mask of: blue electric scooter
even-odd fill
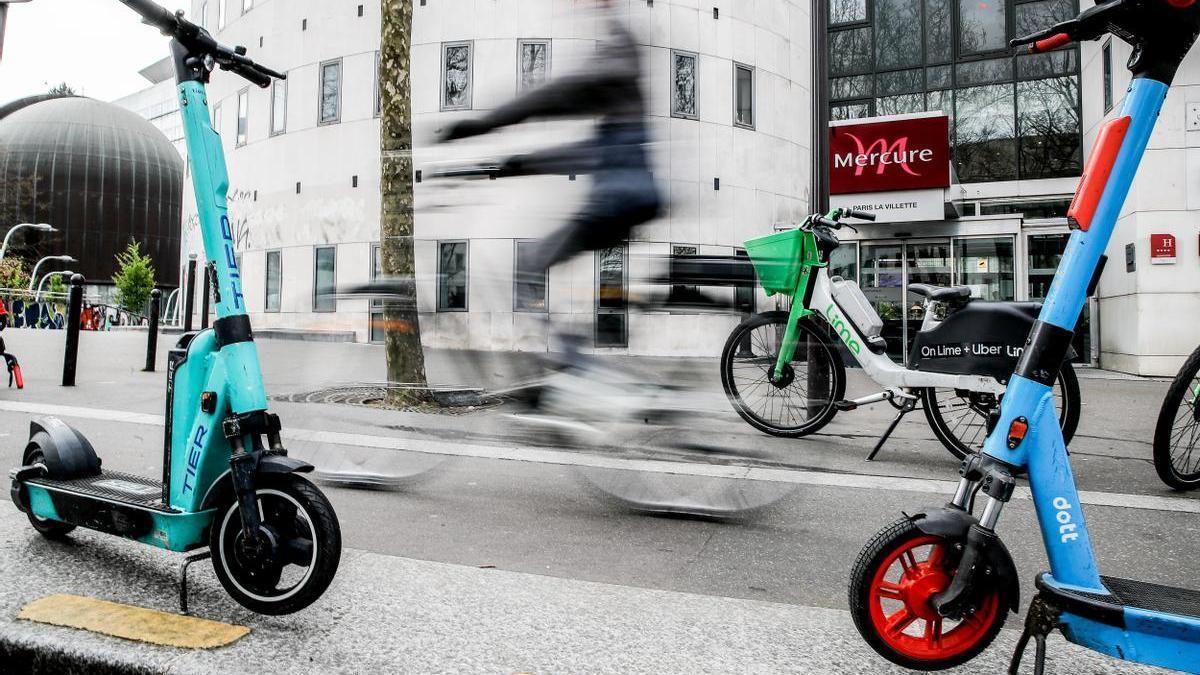
[[[1036,638],[1036,673],[1043,671],[1046,635],[1058,628],[1072,642],[1120,659],[1200,673],[1200,592],[1100,575],[1050,391],[1086,298],[1102,264],[1104,253],[1176,71],[1200,33],[1200,9],[1195,0],[1107,0],[1048,30],[1012,42],[1036,53],[1111,33],[1134,47],[1129,67],[1134,76],[1121,114],[1102,126],[1068,215],[1074,230],[1038,321],[1034,325],[982,452],[963,461],[959,488],[948,506],[905,517],[875,535],[860,554],[850,578],[850,608],[859,632],[877,652],[898,665],[921,670],[943,669],[964,663],[982,651],[999,632],[1009,610],[1018,611],[1019,584],[1013,560],[994,530],[1004,506],[1012,496],[1016,476],[1027,473],[1051,571],[1041,574],[1010,672],[1016,674],[1029,639]],[[972,512],[978,491],[988,498],[978,519]]]
[[[237,603],[263,614],[286,614],[302,609],[319,598],[332,581],[340,562],[341,542],[338,520],[326,496],[299,474],[314,469],[311,465],[288,457],[281,441],[279,417],[268,412],[261,368],[245,306],[226,206],[228,180],[221,140],[211,125],[205,86],[214,68],[230,71],[263,88],[285,77],[246,58],[244,48],[223,47],[204,29],[148,0],[119,0],[171,39],[180,103],[205,251],[213,279],[217,316],[213,328],[184,336],[169,354],[163,475],[159,480],[105,470],[85,436],[58,419],[46,417],[33,420],[21,467],[12,472],[12,498],[37,531],[50,538],[60,538],[78,526],[124,537],[173,551],[188,551],[208,546],[218,579]]]

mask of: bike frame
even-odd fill
[[[845,315],[833,296],[827,263],[820,262],[815,235],[805,228],[802,233],[801,261],[802,269],[795,289],[787,326],[774,371],[783,373],[785,366],[791,362],[798,346],[799,323],[805,318],[814,316],[825,322],[845,345],[852,356],[870,378],[882,387],[905,389],[938,388],[959,389],[999,395],[1005,391],[1005,386],[992,377],[929,372],[909,369],[895,362],[884,353],[877,353],[869,349],[865,338]]]
[[[1105,596],[1111,595],[1102,583],[1067,452],[1056,416],[1051,387],[1029,377],[1039,369],[1019,368],[1001,404],[1000,421],[985,443],[983,454],[1018,470],[1027,470],[1034,504],[1051,570],[1042,580],[1049,585]],[[1070,338],[1086,298],[1086,290],[1112,234],[1168,89],[1168,85],[1150,78],[1134,78],[1120,117],[1108,123],[1110,130],[1128,125],[1088,229],[1073,232],[1038,320],[1054,338],[1042,340],[1048,344]],[[1060,617],[1067,639],[1117,658],[1188,670],[1200,664],[1200,620],[1125,607],[1126,628],[1122,629],[1066,612]],[[1015,420],[1028,419],[1028,434],[1014,449],[1005,437]],[[1039,324],[1025,353],[1034,360],[1039,349]],[[1099,151],[1104,138],[1103,130],[1093,154]]]

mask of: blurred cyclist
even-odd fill
[[[662,201],[649,169],[646,148],[648,141],[645,104],[640,85],[641,64],[639,49],[631,33],[611,12],[611,0],[598,0],[597,5],[603,12],[608,33],[601,39],[597,51],[578,74],[557,79],[518,98],[480,118],[458,121],[441,134],[441,142],[477,136],[530,119],[599,116],[599,123],[592,139],[508,159],[500,168],[500,176],[547,174],[592,174],[594,178],[586,203],[570,222],[541,241],[536,249],[536,268],[542,271],[582,253],[616,246],[629,239],[632,229],[659,216]]]

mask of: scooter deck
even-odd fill
[[[1200,620],[1200,591],[1178,588],[1134,580],[1103,576],[1101,580],[1112,595],[1102,595],[1053,586],[1045,582],[1043,576],[1037,578],[1037,587],[1041,592],[1050,596],[1062,609],[1112,625],[1123,625],[1125,608],[1130,608]]]
[[[178,511],[165,504],[162,498],[162,483],[156,480],[116,471],[103,471],[95,476],[66,480],[58,480],[43,478],[35,478],[25,481],[30,485],[36,485],[58,491],[71,493],[139,507],[164,513],[177,513]]]

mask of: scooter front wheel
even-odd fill
[[[269,541],[273,552],[271,556],[253,555],[247,551],[238,504],[235,499],[220,508],[210,532],[210,547],[214,569],[223,587],[242,606],[261,614],[280,615],[296,612],[315,602],[330,585],[339,565],[341,549],[340,528],[332,506],[322,492],[306,479],[294,474],[273,476],[260,476],[256,488],[263,533]]]
[[[944,537],[922,533],[907,517],[878,532],[860,554],[851,573],[849,602],[853,620],[861,635],[876,652],[897,665],[916,670],[940,670],[963,664],[976,656],[992,642],[1004,624],[1009,604],[1008,591],[1003,584],[987,589],[974,602],[971,611],[959,618],[943,617],[932,607],[931,598],[948,588],[957,568],[956,541]]]

